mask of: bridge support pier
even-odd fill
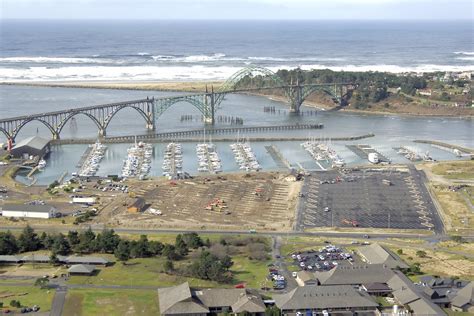
[[[148,121],[145,126],[146,128],[147,129],[151,131],[153,131],[157,128],[155,128],[155,124],[154,121]]]
[[[99,133],[99,137],[105,137],[106,135],[106,129],[100,129],[98,135]]]
[[[52,135],[53,140],[59,140],[60,138],[60,137],[59,133],[56,132],[55,131]]]

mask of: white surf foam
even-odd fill
[[[95,66],[72,65],[63,67],[40,67],[18,68],[0,68],[0,81],[8,82],[29,81],[125,81],[137,80],[148,81],[154,80],[159,81],[213,80],[225,80],[243,67],[239,66],[212,66],[198,65],[186,66],[182,65],[170,66],[147,66],[143,65],[137,66],[109,66],[105,65]],[[427,65],[420,65],[412,67],[405,67],[394,65],[361,65],[329,66],[322,64],[304,64],[299,67],[305,70],[316,69],[330,69],[336,71],[373,71],[397,73],[408,72],[458,71],[474,71],[474,66]],[[295,65],[281,65],[269,67],[274,73],[279,69],[294,69]]]
[[[108,59],[88,58],[78,57],[80,58],[70,57],[45,57],[39,56],[31,57],[21,56],[19,57],[8,57],[0,58],[0,62],[13,63],[66,63],[73,64],[96,63],[110,63],[115,62]]]
[[[474,52],[460,51],[456,51],[458,52],[454,52],[454,54],[459,55],[474,55]]]

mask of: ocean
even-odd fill
[[[101,80],[118,81],[132,80],[141,81],[157,81],[220,80],[225,79],[243,67],[250,65],[259,65],[274,70],[285,68],[320,69],[324,68],[349,71],[387,71],[391,72],[462,71],[474,70],[473,26],[471,21],[390,22],[376,21],[182,21],[62,21],[0,20],[0,81],[97,81]]]

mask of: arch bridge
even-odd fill
[[[281,90],[287,99],[290,107],[290,112],[299,113],[301,106],[308,96],[317,91],[321,91],[329,95],[339,107],[347,106],[347,101],[356,85],[349,83],[298,84],[285,83],[280,77],[270,70],[262,67],[251,66],[240,70],[226,80],[215,92],[213,88],[203,93],[183,95],[174,97],[152,98],[99,105],[22,116],[4,119],[0,119],[0,130],[8,139],[13,141],[24,126],[33,121],[38,121],[45,125],[51,132],[53,139],[59,139],[61,132],[68,121],[78,115],[84,115],[90,118],[96,125],[101,137],[106,136],[106,131],[110,122],[119,111],[125,108],[131,108],[137,111],[144,120],[147,128],[154,131],[156,125],[155,120],[175,104],[182,102],[189,103],[202,113],[207,123],[214,124],[215,114],[227,94],[232,93],[272,90]],[[252,78],[256,75],[261,75],[267,85],[260,87],[239,87],[244,78]]]

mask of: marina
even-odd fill
[[[78,174],[81,177],[86,177],[95,176],[100,166],[100,162],[104,157],[107,146],[103,145],[98,141],[87,148],[85,152],[85,160],[84,157],[81,157],[80,165],[81,164]]]
[[[238,142],[230,145],[235,157],[236,162],[239,166],[239,170],[250,171],[257,171],[261,170],[261,167],[257,160],[253,151],[248,142],[242,143],[243,142]]]
[[[318,166],[323,170],[330,168],[336,168],[345,166],[345,160],[339,156],[335,150],[331,148],[328,144],[322,142],[318,142],[313,140],[309,140],[301,144],[301,145],[310,155],[315,161]]]
[[[172,142],[167,145],[165,151],[162,166],[163,171],[163,175],[171,179],[178,179],[182,178],[183,174],[182,167],[183,169],[183,163],[182,148],[181,144]]]
[[[135,144],[127,150],[127,158],[124,160],[122,169],[121,174],[124,178],[136,177],[141,180],[145,179],[149,174],[151,169],[152,149],[153,148],[151,144],[141,142],[137,143],[135,141]]]
[[[215,144],[209,143],[200,143],[196,145],[196,150],[198,161],[199,166],[198,167],[198,172],[205,172],[213,174],[221,172],[222,168],[221,161],[217,153]]]

